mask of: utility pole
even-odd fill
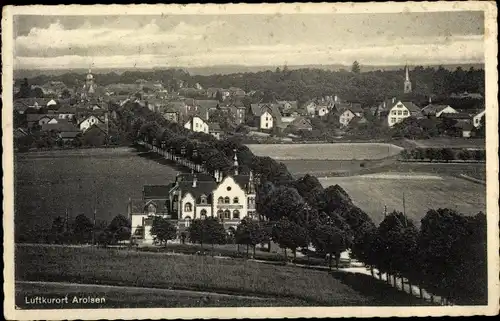
[[[403,213],[405,220],[405,224],[406,222],[405,227],[407,224],[406,212],[405,201],[405,195],[403,191]]]

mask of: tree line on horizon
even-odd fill
[[[206,89],[211,87],[220,88],[238,87],[246,91],[272,92],[277,99],[304,102],[317,97],[323,97],[327,95],[337,95],[346,100],[359,102],[366,106],[371,106],[389,97],[401,96],[403,92],[404,70],[379,70],[360,72],[358,63],[351,71],[335,71],[320,69],[307,68],[291,70],[287,68],[254,72],[227,74],[201,75],[192,75],[181,69],[173,69],[146,71],[126,71],[120,74],[114,72],[98,75],[96,79],[97,85],[104,86],[116,83],[135,83],[139,79],[161,82],[165,88],[171,91],[179,91],[179,81],[183,81],[188,86],[193,87],[197,83]],[[467,70],[459,66],[453,71],[447,70],[443,66],[435,67],[417,66],[410,70],[410,78],[412,82],[413,92],[407,97],[417,101],[425,101],[431,96],[439,99],[449,97],[452,93],[471,92],[484,94],[485,78],[484,70],[471,67]],[[28,79],[31,84],[39,86],[51,81],[61,81],[69,87],[75,87],[80,86],[83,79],[82,75],[73,72],[60,75],[41,75]],[[15,83],[19,85],[25,80],[17,79]]]

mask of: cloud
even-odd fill
[[[34,27],[25,35],[15,38],[15,68],[23,69],[70,68],[85,68],[92,64],[98,68],[157,67],[182,66],[189,67],[230,64],[247,65],[280,65],[286,62],[290,65],[319,64],[342,64],[349,65],[355,60],[371,65],[398,64],[406,62],[418,64],[463,63],[480,63],[484,61],[484,40],[482,35],[437,35],[431,36],[419,35],[407,36],[390,33],[369,37],[302,37],[297,34],[295,39],[288,34],[286,37],[278,37],[278,32],[273,33],[271,29],[239,23],[228,23],[222,20],[206,20],[202,23],[180,21],[167,26],[154,19],[140,26],[134,24],[106,25],[93,26],[88,20],[76,29],[65,28],[59,20],[45,27]]]
[[[146,47],[167,49],[175,45],[183,45],[188,47],[192,44],[201,40],[217,30],[222,22],[213,22],[206,25],[191,25],[181,22],[169,30],[162,30],[153,18],[151,22],[139,28],[121,28],[99,27],[93,28],[87,21],[80,29],[67,29],[58,21],[51,24],[46,28],[32,28],[26,36],[20,36],[15,39],[16,55],[28,57],[67,55],[92,55],[97,50],[102,54],[112,54],[118,51],[125,53],[138,53]]]

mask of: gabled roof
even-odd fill
[[[281,114],[280,112],[277,104],[263,103],[265,104],[251,104],[251,111],[254,116],[260,117],[265,111],[266,110],[270,112],[276,119],[281,119]]]
[[[452,107],[448,105],[446,105],[430,104],[426,106],[421,110],[423,114],[430,115],[435,114],[442,111],[443,110],[448,107]]]
[[[196,100],[196,102],[195,102],[197,106],[208,109],[217,108],[217,107],[219,103],[217,100]]]
[[[458,113],[445,113],[441,114],[441,117],[453,119],[468,119],[470,120],[472,118],[470,114],[462,112]]]
[[[166,185],[144,185],[143,188],[143,198],[146,199],[159,199],[168,198],[169,196],[169,192],[174,185],[173,182],[172,184]]]
[[[74,114],[76,113],[76,109],[75,107],[63,106],[57,110],[57,113],[60,114]]]
[[[221,130],[220,124],[215,122],[210,122],[212,123],[208,123],[209,129],[209,131],[214,132],[220,132]]]
[[[288,125],[291,126],[301,126],[305,125],[309,127],[312,127],[312,125],[310,121],[306,118],[302,116],[298,116]]]
[[[49,131],[53,130],[61,132],[78,132],[79,134],[80,130],[77,127],[70,123],[66,123],[62,122],[64,123],[50,124],[43,124],[42,127],[42,131]]]
[[[412,102],[406,101],[401,101],[401,102],[410,112],[411,113],[419,113],[421,112],[421,108],[416,105]],[[396,101],[391,107],[391,108],[395,106],[399,101]]]
[[[80,133],[81,132],[69,131],[61,131],[59,135],[61,138],[65,138],[70,139],[77,137]]]

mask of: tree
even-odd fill
[[[108,226],[107,230],[110,234],[112,238],[113,243],[121,241],[130,239],[131,227],[131,223],[125,216],[121,215],[116,215],[113,219]]]
[[[59,216],[54,219],[54,220],[52,224],[50,237],[56,244],[60,244],[64,242],[65,223],[63,217]]]
[[[332,258],[335,257],[336,263],[336,268],[338,269],[340,261],[340,254],[347,249],[350,245],[347,235],[346,231],[343,230],[335,226],[333,223],[328,222],[325,224],[320,224],[314,229],[313,233],[312,242],[314,247],[321,253],[328,254],[329,260],[329,267],[331,270],[332,264]]]
[[[409,277],[417,275],[418,268],[411,259],[417,257],[417,243],[418,231],[411,220],[405,217],[403,213],[395,211],[385,217],[378,228],[376,238],[378,243],[376,255],[379,259],[378,265],[380,266],[381,270],[386,271],[392,274],[394,279],[395,284],[397,275],[402,278],[404,274]]]
[[[473,304],[484,299],[486,283],[482,286],[470,279],[477,278],[481,284],[485,279],[485,267],[486,255],[485,246],[486,221],[484,215],[479,215],[475,218],[468,218],[451,209],[442,208],[435,210],[430,210],[421,221],[420,236],[418,240],[418,250],[423,282],[428,290],[445,298],[451,299],[460,304]]]
[[[152,227],[150,232],[152,236],[162,244],[167,245],[168,240],[172,240],[176,238],[177,234],[177,228],[168,220],[161,217],[155,217],[153,221]]]
[[[93,224],[90,219],[86,216],[82,214],[79,214],[75,219],[72,230],[74,239],[78,243],[87,243],[91,241],[92,240]]]
[[[255,251],[256,245],[267,241],[268,237],[266,230],[262,223],[254,220],[243,219],[236,229],[235,235],[237,244],[242,244],[247,245],[247,258],[248,256],[248,250],[250,245],[253,249],[253,255],[255,258]]]
[[[272,237],[273,241],[277,243],[284,250],[284,254],[285,262],[288,261],[286,249],[288,248],[292,250],[294,255],[294,261],[296,258],[296,251],[298,247],[307,247],[307,232],[305,228],[297,224],[292,222],[286,217],[283,217],[273,225],[272,232]]]
[[[217,90],[215,97],[215,101],[216,100],[220,102],[224,101],[223,100],[223,97],[221,91]]]
[[[68,99],[72,96],[71,95],[68,89],[66,88],[64,89],[63,90],[61,94],[61,98],[64,99]]]
[[[360,65],[358,61],[354,61],[351,68],[352,73],[358,74],[360,71]]]
[[[447,162],[448,162],[455,159],[455,154],[452,149],[448,148],[443,148],[440,153],[443,160],[444,160]]]
[[[283,217],[290,218],[297,213],[297,210],[303,207],[304,201],[296,189],[288,187],[278,187],[265,197],[260,207],[260,214],[264,216],[273,221],[277,221]]]
[[[223,224],[221,224],[217,218],[213,217],[209,217],[205,219],[196,219],[192,221],[192,223],[188,229],[190,236],[191,242],[199,243],[203,246],[204,243],[208,243],[212,245],[212,256],[213,252],[214,244],[224,244],[226,239],[226,233]]]

